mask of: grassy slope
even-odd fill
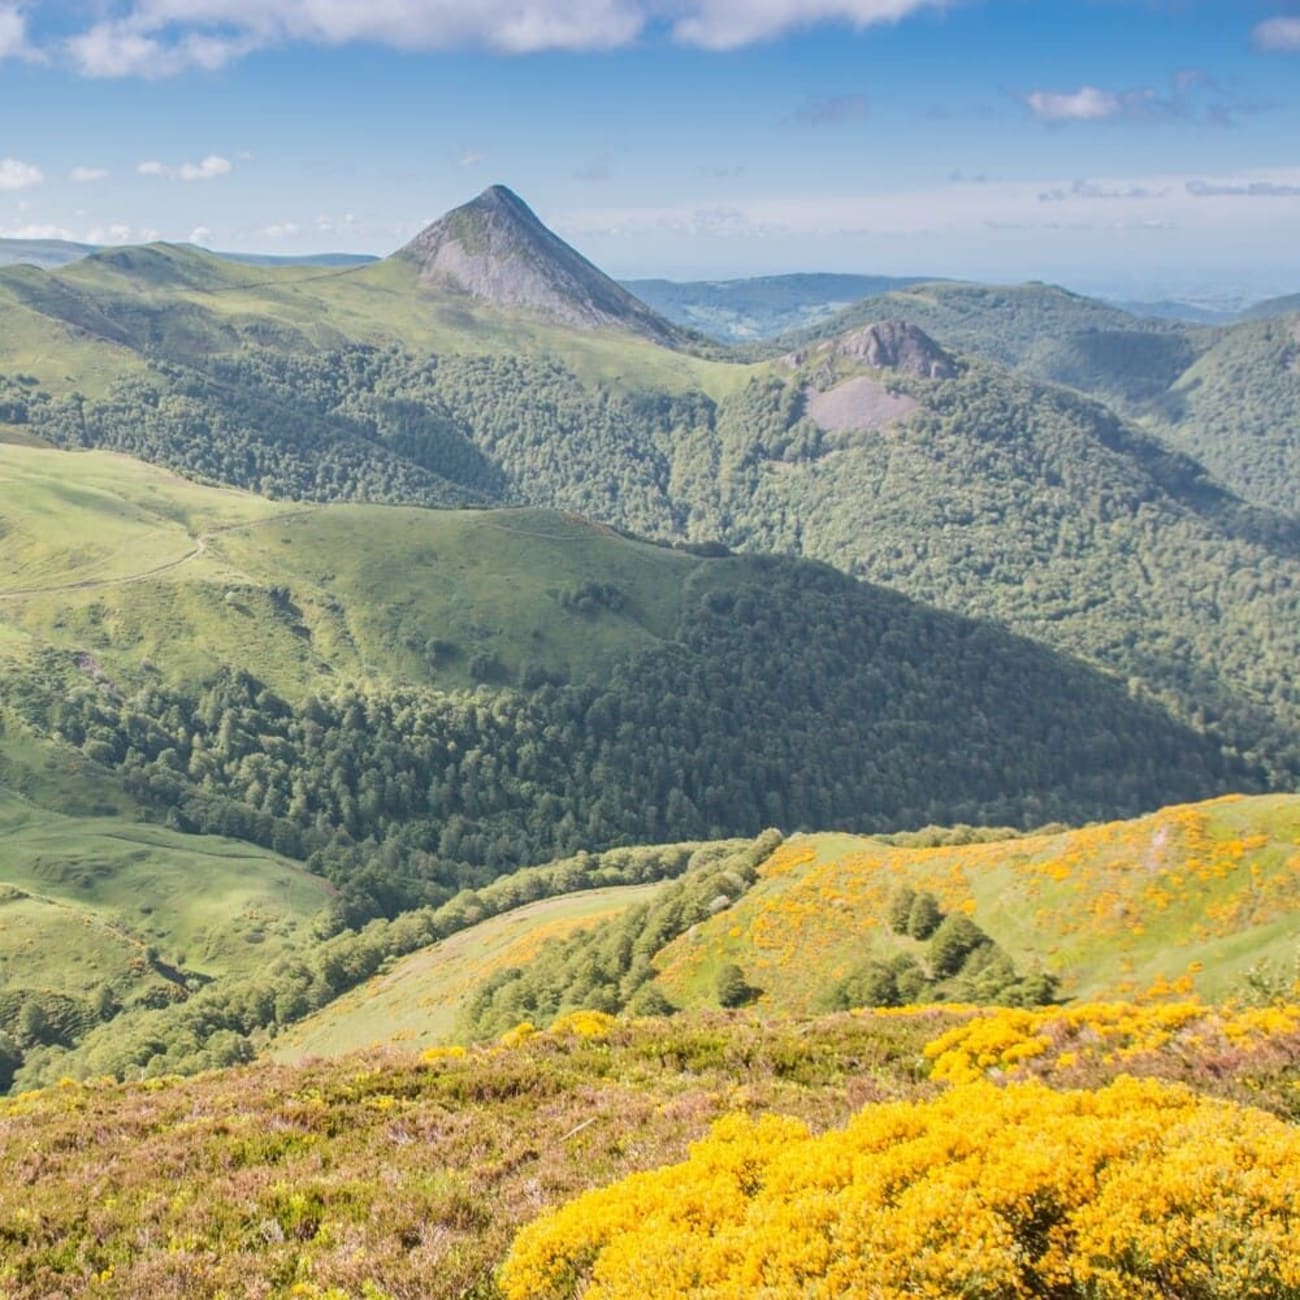
[[[890,897],[902,885],[934,891],[947,911],[964,910],[1025,968],[1046,968],[1063,977],[1063,997],[1127,996],[1186,977],[1203,996],[1222,995],[1262,958],[1290,967],[1300,940],[1300,797],[1273,796],[1176,807],[1133,822],[1113,823],[1066,833],[959,847],[907,849],[844,835],[796,837],[762,868],[759,882],[737,905],[670,945],[657,959],[659,987],[679,1006],[715,1003],[715,973],[724,963],[739,963],[752,985],[765,991],[759,1005],[774,1011],[808,1011],[847,973],[866,959],[920,947],[891,933],[884,917]]]
[[[587,380],[673,392],[702,388],[717,396],[746,381],[747,367],[693,358],[627,335],[566,329],[549,321],[498,311],[456,292],[420,284],[410,269],[393,260],[342,270],[305,266],[250,266],[227,261],[197,249],[155,245],[98,254],[52,274],[27,267],[0,269],[0,300],[16,303],[0,330],[0,370],[35,372],[52,391],[101,389],[107,379],[140,366],[139,351],[157,352],[179,362],[239,348],[246,339],[301,351],[350,343],[398,343],[415,352],[523,354],[557,357]],[[50,339],[77,338],[81,351],[64,348],[58,365],[52,360]]]
[[[477,649],[492,649],[511,680],[526,660],[579,679],[600,675],[615,658],[672,634],[685,587],[705,561],[621,538],[606,529],[547,511],[460,512],[345,505],[305,511],[243,493],[202,487],[126,457],[0,446],[0,660],[28,657],[41,644],[88,650],[94,661],[87,670],[130,679],[145,659],[171,681],[203,678],[223,663],[237,663],[292,695],[336,676],[469,685],[468,663]],[[564,609],[562,593],[592,581],[617,584],[627,599],[622,611],[582,615]],[[435,670],[426,647],[434,638],[457,646]],[[287,599],[272,599],[275,588],[287,589]]]
[[[82,996],[108,984],[120,1002],[171,988],[168,978],[149,965],[145,949],[156,948],[158,961],[206,979],[252,972],[282,952],[312,943],[308,922],[330,901],[331,888],[283,857],[244,843],[208,836],[181,835],[141,821],[141,810],[113,776],[69,748],[40,740],[14,719],[0,712],[0,991],[47,990]],[[30,643],[0,627],[0,675],[30,650]]]
[[[317,1056],[335,1056],[373,1046],[427,1047],[450,1037],[463,1004],[480,984],[500,969],[524,965],[543,943],[590,927],[648,899],[661,885],[653,884],[584,891],[534,903],[482,922],[397,963],[393,969],[338,999],[276,1039],[268,1055],[281,1063]]]
[[[864,959],[924,948],[891,933],[883,920],[891,894],[903,884],[936,892],[947,910],[965,910],[1026,968],[1042,967],[1061,974],[1066,998],[1132,996],[1183,978],[1203,997],[1223,996],[1261,959],[1289,969],[1300,938],[1300,796],[1269,796],[1171,808],[1137,821],[962,847],[907,849],[841,833],[793,837],[760,871],[760,881],[736,905],[670,945],[658,957],[659,985],[677,1006],[714,1006],[717,969],[734,961],[764,993],[759,1005],[765,1012],[814,1012],[834,984]],[[657,886],[580,893],[529,905],[480,924],[409,958],[294,1028],[276,1042],[269,1055],[283,1062],[381,1045],[429,1045],[452,1037],[457,1013],[474,990],[501,968],[523,965],[547,941],[593,925],[646,899]]]
[[[27,266],[0,270],[0,369],[8,373],[33,375],[49,390],[56,393],[78,390],[91,397],[102,396],[114,380],[144,369],[143,358],[117,341],[85,332],[73,321],[48,315],[27,304],[26,282],[47,274]]]
[[[183,835],[113,817],[70,817],[51,812],[0,788],[0,984],[7,988],[43,988],[79,994],[109,982],[121,998],[155,980],[143,959],[146,947],[155,947],[161,960],[207,978],[250,971],[287,949],[309,942],[308,922],[329,899],[329,887],[278,856],[235,841]]]

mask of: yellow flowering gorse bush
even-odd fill
[[[792,1297],[982,1297],[1001,1300],[1048,1295],[1061,1300],[1147,1300],[1192,1295],[1204,1300],[1275,1300],[1300,1295],[1300,1133],[1266,1113],[1204,1098],[1181,1086],[1123,1077],[1097,1092],[1056,1092],[1034,1081],[1003,1089],[984,1082],[955,1087],[931,1102],[870,1105],[844,1129],[813,1137],[800,1121],[775,1117],[723,1119],[682,1164],[628,1178],[551,1212],[520,1233],[499,1278],[507,1300],[583,1295],[584,1300]]]
[[[1300,1029],[1300,1007],[1210,1008],[1195,1002],[1167,1004],[1104,1003],[1052,1008],[989,1008],[973,1011],[968,1019],[925,1046],[933,1078],[953,1083],[973,1082],[994,1072],[1013,1078],[1025,1072],[1027,1064],[1067,1067],[1089,1058],[1111,1064],[1182,1041],[1196,1049],[1214,1040],[1237,1047],[1248,1047],[1272,1036],[1293,1033]]]

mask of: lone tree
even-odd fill
[[[907,932],[915,940],[925,940],[931,937],[939,927],[944,918],[935,895],[929,892],[925,892],[916,895],[912,903],[908,917]]]
[[[904,935],[908,933],[909,920],[912,908],[916,898],[916,891],[910,887],[904,886],[895,892],[890,899],[888,917],[890,928],[897,934]]]
[[[723,966],[718,972],[716,980],[716,993],[720,1006],[727,1008],[740,1007],[749,1001],[752,995],[752,991],[746,981],[742,969],[733,962]]]

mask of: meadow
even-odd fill
[[[408,957],[276,1037],[266,1055],[277,1062],[296,1062],[312,1057],[337,1057],[367,1048],[385,1046],[419,1049],[440,1045],[453,1037],[466,1003],[482,982],[503,968],[526,965],[547,941],[564,938],[620,914],[651,897],[660,887],[656,884],[581,891],[528,904],[482,922]]]

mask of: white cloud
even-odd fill
[[[20,8],[10,4],[0,4],[0,60],[7,58],[18,58],[30,61],[39,61],[41,56],[28,44],[26,17]]]
[[[1097,121],[1115,117],[1123,111],[1124,105],[1122,98],[1117,93],[1086,85],[1074,92],[1053,92],[1037,90],[1024,97],[1024,102],[1034,116],[1047,122],[1082,121]]]
[[[255,50],[292,41],[331,45],[372,42],[402,49],[450,49],[476,47],[507,54],[620,47],[637,38],[648,17],[640,0],[477,0],[473,5],[454,0],[311,0],[137,0],[125,16],[103,20],[67,40],[66,51],[83,75],[109,78],[174,76],[191,69],[214,71]]]
[[[176,173],[181,181],[203,181],[227,175],[233,170],[232,165],[227,159],[214,155],[210,155],[198,164],[183,163]]]
[[[720,51],[775,38],[791,30],[834,22],[858,29],[900,21],[920,11],[940,11],[971,0],[473,0],[263,0],[132,0],[65,41],[65,50],[76,69],[91,77],[170,77],[191,69],[217,70],[254,50],[294,42],[334,45],[367,42],[408,50],[484,49],[503,54],[524,54],[550,50],[598,50],[625,47],[663,23],[677,42]]]
[[[297,237],[300,232],[299,224],[289,221],[275,223],[260,230],[260,234],[270,239],[279,240]]]
[[[69,181],[80,184],[86,184],[98,182],[108,178],[110,174],[108,170],[100,167],[86,166],[75,166],[69,174]]]
[[[210,244],[213,237],[213,233],[211,229],[204,225],[198,225],[190,233],[188,237],[188,242],[194,244],[206,246]]]
[[[479,167],[485,160],[485,154],[475,150],[466,150],[459,155],[456,160],[457,166],[464,169]]]
[[[1263,50],[1275,52],[1300,52],[1300,18],[1277,17],[1260,23],[1253,29],[1253,35],[1256,45]]]
[[[17,227],[0,227],[0,238],[31,240],[61,240],[75,242],[77,237],[70,231],[64,228],[50,224],[28,224]]]
[[[83,75],[99,78],[137,77],[155,79],[178,75],[191,68],[216,71],[257,48],[262,43],[245,33],[232,37],[194,30],[182,31],[169,38],[159,34],[166,24],[151,24],[142,6],[130,18],[99,23],[67,40],[66,49],[74,65]]]
[[[922,10],[940,10],[951,7],[960,0],[692,0],[674,8],[688,10],[673,25],[674,37],[682,42],[714,50],[727,50],[778,37],[791,30],[827,23],[841,23],[861,30],[874,25],[898,22]]]
[[[140,163],[137,168],[139,174],[180,180],[184,182],[207,181],[230,174],[233,170],[233,166],[229,160],[216,155],[209,155],[199,163],[186,162],[174,167],[157,160],[148,160]]]
[[[40,185],[44,180],[44,176],[40,169],[33,165],[11,158],[2,158],[0,162],[0,191],[20,191]]]
[[[95,227],[87,233],[84,242],[100,245],[122,245],[131,243],[133,238],[133,229],[125,223],[114,223],[104,227]],[[141,242],[147,242],[141,238]]]

